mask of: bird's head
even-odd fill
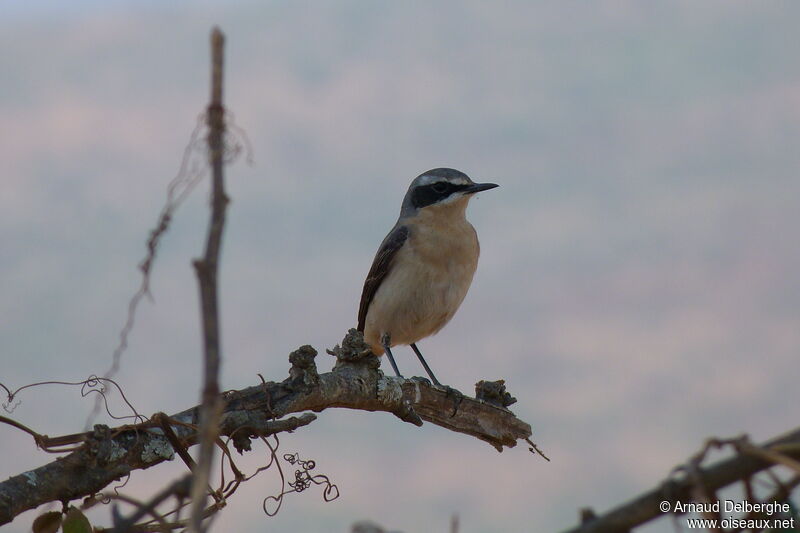
[[[476,183],[467,175],[457,170],[446,168],[436,168],[423,173],[414,179],[410,185],[403,202],[401,213],[401,217],[412,216],[422,210],[436,210],[450,206],[464,209],[470,198],[476,193],[498,187],[495,183]]]

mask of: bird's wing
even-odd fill
[[[390,271],[394,257],[407,239],[409,232],[408,226],[399,225],[390,232],[383,241],[374,259],[371,267],[365,281],[362,293],[358,316],[358,331],[364,332],[366,316],[371,302],[380,285]]]

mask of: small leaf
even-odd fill
[[[44,513],[36,518],[33,523],[32,528],[32,533],[56,533],[62,522],[62,512],[54,511]]]
[[[63,533],[92,533],[92,527],[89,521],[81,511],[74,507],[70,507],[63,521],[62,530]]]

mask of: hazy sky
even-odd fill
[[[233,389],[287,376],[287,353],[308,342],[318,348],[321,371],[333,364],[325,353],[355,324],[361,285],[377,246],[396,218],[408,181],[429,167],[450,166],[502,186],[473,201],[468,214],[482,241],[482,258],[470,293],[452,324],[420,346],[440,380],[467,392],[479,380],[504,378],[519,402],[511,409],[533,426],[534,438],[553,460],[548,464],[520,448],[498,453],[484,443],[428,425],[418,429],[385,414],[331,411],[303,431],[282,437],[282,448],[312,459],[341,488],[341,499],[324,504],[319,490],[289,496],[277,518],[264,517],[260,500],[275,491],[270,473],[245,485],[216,520],[216,530],[347,531],[352,522],[366,518],[405,532],[447,531],[450,514],[459,513],[463,533],[561,530],[575,524],[581,506],[602,511],[659,483],[709,437],[751,433],[759,441],[797,426],[800,329],[800,252],[796,233],[800,218],[800,65],[796,55],[800,3],[721,1],[701,2],[312,2],[13,2],[4,4],[0,24],[0,160],[3,164],[0,204],[0,382],[13,387],[40,380],[79,380],[107,370],[129,298],[138,284],[136,267],[192,129],[208,98],[208,32],[217,23],[227,35],[226,101],[252,144],[254,163],[229,166],[230,210],[222,263],[223,387]],[[176,412],[199,400],[200,341],[196,284],[189,262],[201,253],[207,215],[205,182],[181,209],[164,241],[152,279],[153,303],[144,302],[118,378],[140,413]],[[80,431],[92,404],[75,390],[55,387],[24,395],[13,417],[49,436]],[[19,432],[0,425],[0,478],[52,461]],[[125,491],[147,495],[182,471],[178,464],[135,474]],[[410,376],[423,374],[410,349],[399,348],[398,365]],[[28,512],[3,531],[28,531],[34,515]],[[241,461],[252,469],[265,459],[261,449]],[[672,531],[669,520],[641,530]],[[107,525],[108,507],[92,515]]]

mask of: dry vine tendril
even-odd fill
[[[298,453],[290,454],[288,453],[283,455],[283,459],[288,463],[292,465],[297,465],[299,468],[295,470],[295,477],[293,482],[286,483],[286,481],[282,470],[278,464],[278,469],[281,480],[281,492],[276,496],[269,496],[264,499],[262,505],[264,512],[269,516],[275,516],[281,508],[284,496],[294,492],[299,493],[304,491],[312,485],[324,485],[323,497],[325,502],[329,502],[337,499],[340,495],[337,485],[331,483],[328,476],[321,474],[311,475],[311,471],[317,466],[314,460],[302,460]],[[269,510],[268,504],[273,501],[276,505],[272,511]],[[285,488],[288,483],[290,490]],[[273,458],[275,451],[277,450],[273,450]]]

